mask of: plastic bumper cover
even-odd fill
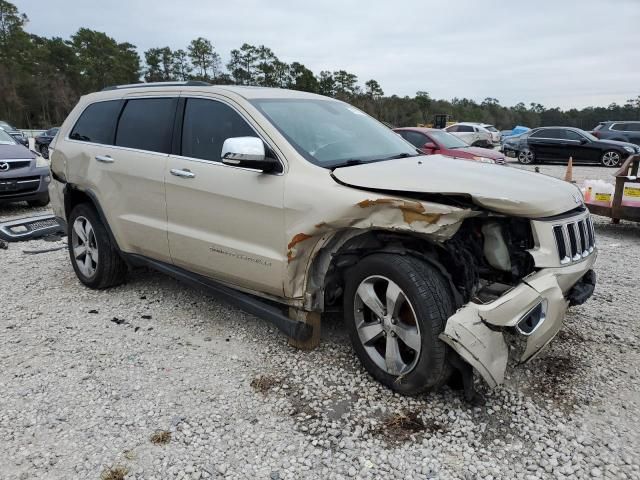
[[[530,330],[526,330],[526,346],[519,362],[530,361],[553,339],[562,326],[565,313],[570,304],[578,304],[583,302],[592,294],[595,283],[595,275],[591,269],[597,257],[596,251],[582,262],[564,267],[543,269],[527,277],[518,285],[493,302],[486,304],[468,303],[448,319],[445,329],[440,338],[449,345],[466,361],[474,367],[491,387],[503,383],[510,350],[505,339],[504,331],[517,331],[516,327],[534,312],[540,317]]]

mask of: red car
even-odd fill
[[[428,128],[408,127],[406,128],[397,128],[393,130],[426,155],[435,154],[440,154],[448,156],[473,160],[488,163],[505,164],[505,158],[504,154],[498,151],[484,148],[473,147],[464,142],[457,137],[443,130]]]

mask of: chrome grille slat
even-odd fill
[[[553,225],[553,232],[556,243],[557,254],[562,265],[577,262],[590,255],[595,250],[595,232],[592,219],[588,215],[579,219],[572,218],[561,224]]]

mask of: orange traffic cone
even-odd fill
[[[573,173],[573,162],[572,157],[570,157],[568,162],[567,169],[566,171],[564,180],[568,182],[573,183],[573,177],[572,179]]]

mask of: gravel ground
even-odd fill
[[[14,243],[0,253],[0,296],[4,312],[0,318],[0,430],[0,479],[162,479],[435,478],[439,479],[640,478],[640,333],[637,278],[640,253],[640,225],[626,222],[612,226],[607,219],[595,217],[600,253],[597,265],[599,283],[594,297],[585,305],[571,309],[564,330],[536,361],[509,371],[505,386],[484,391],[488,404],[483,408],[471,408],[449,389],[416,398],[399,397],[370,379],[354,358],[339,318],[326,321],[321,348],[311,352],[296,351],[268,324],[162,275],[148,271],[133,272],[127,284],[107,291],[92,291],[80,286],[69,264],[63,240]],[[575,178],[605,178],[613,171],[597,167],[575,167]],[[33,213],[20,205],[0,208],[0,219]],[[562,177],[563,166],[542,166],[542,172]],[[59,248],[45,254],[32,251]]]

